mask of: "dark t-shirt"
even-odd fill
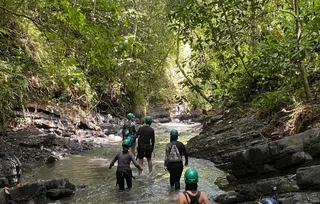
[[[130,152],[127,153],[119,152],[115,157],[110,164],[112,166],[114,165],[117,160],[118,162],[118,166],[117,168],[118,170],[123,169],[130,169],[130,162],[132,161],[137,168],[139,165],[135,158],[134,159],[134,155]]]
[[[154,149],[155,139],[155,133],[153,128],[148,125],[142,125],[138,130],[136,134],[136,136],[138,139],[138,148],[147,148],[151,146],[152,150]]]

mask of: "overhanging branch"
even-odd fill
[[[175,61],[178,68],[185,78],[187,80],[188,84],[194,87],[196,87],[194,90],[206,101],[211,104],[212,103],[210,99],[198,88],[197,87],[189,77],[187,75],[181,66],[180,61],[179,63],[179,59],[180,51],[179,53],[180,45],[179,34],[177,37],[177,50],[176,61]]]

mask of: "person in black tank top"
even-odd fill
[[[209,201],[206,194],[202,192],[197,190],[198,184],[197,186],[198,178],[198,174],[195,168],[189,168],[185,173],[184,177],[186,186],[185,187],[185,191],[180,193],[179,196],[179,204],[209,204]]]
[[[200,204],[199,202],[200,194],[201,196],[201,191],[196,191],[196,195],[195,196],[190,193],[187,191],[183,192],[184,196],[185,194],[186,200],[188,200],[190,199],[190,202],[188,203],[193,204]]]

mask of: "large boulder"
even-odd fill
[[[231,153],[230,154],[230,160],[229,171],[235,176],[239,178],[248,177],[255,175],[261,175],[266,174],[271,175],[275,175],[280,173],[291,168],[296,169],[301,165],[313,159],[309,152],[306,152],[311,148],[307,148],[313,143],[309,142],[319,137],[320,129],[316,128],[298,134],[265,144],[253,146],[253,147]]]
[[[51,189],[46,191],[46,196],[52,200],[58,200],[62,198],[69,197],[73,195],[74,195],[74,191],[69,189]]]
[[[27,184],[22,186],[9,189],[9,192],[11,197],[14,202],[15,203],[19,204],[31,202],[38,203],[48,203],[48,200],[56,200],[67,197],[71,196],[75,193],[76,187],[74,184],[70,183],[68,179],[64,178],[64,179],[41,180],[38,181],[33,183]]]
[[[320,165],[316,165],[316,166],[305,167],[301,168],[298,169],[296,175],[297,183],[300,189],[315,189],[319,190],[320,188]]]
[[[220,116],[214,121],[215,125],[207,125],[203,127],[203,131],[197,136],[190,139],[187,145],[187,149],[191,156],[195,157],[204,158],[212,161],[216,164],[227,168],[222,169],[224,170],[230,171],[229,166],[223,165],[232,161],[232,156],[241,150],[249,149],[250,147],[254,147],[260,144],[265,144],[268,142],[264,136],[268,134],[270,130],[270,125],[269,127],[268,121],[261,121],[255,118],[250,116],[233,120],[229,120],[225,116]]]
[[[21,164],[19,159],[15,156],[14,155],[10,156],[4,153],[0,153],[0,188],[6,187],[10,187],[16,185],[18,182],[19,184],[21,173],[22,173],[21,168]]]
[[[165,123],[171,122],[171,118],[169,117],[164,117],[160,118],[154,119],[154,122]]]
[[[320,192],[318,191],[313,191],[315,192],[309,191],[311,192],[298,192],[281,194],[278,196],[278,200],[283,204],[319,204],[320,202]]]
[[[5,189],[3,188],[0,188],[0,204],[5,204],[9,203],[9,195],[6,193],[9,192]]]
[[[61,179],[44,180],[40,181],[42,183],[46,186],[47,190],[56,189],[65,189],[76,190],[76,185],[72,184],[67,178],[62,178],[64,179],[59,178]]]
[[[174,119],[178,119],[180,121],[191,121],[193,122],[200,121],[201,113],[198,111],[194,111],[188,112],[184,111],[180,113],[173,116]]]
[[[214,200],[218,203],[221,204],[229,204],[240,203],[248,200],[248,198],[247,197],[240,194],[236,192],[232,191],[228,192],[227,192],[223,194],[218,195]]]
[[[296,184],[294,175],[289,175],[291,176],[285,176],[270,178],[258,180],[255,182],[243,184],[238,185],[235,189],[236,192],[242,195],[247,197],[252,200],[268,196],[275,194],[275,192],[282,194],[283,193],[293,192],[297,192],[299,189]]]
[[[28,203],[29,201],[31,204],[33,200],[34,203],[42,203],[40,204],[49,203],[47,202],[46,193],[46,188],[44,184],[39,182],[34,182],[36,183],[32,183],[28,184],[18,187],[13,188],[9,190],[10,196],[14,203],[21,204]]]
[[[116,134],[120,131],[118,130],[122,128],[120,125],[109,123],[102,123],[101,125],[100,123],[100,128],[101,128],[105,135]]]

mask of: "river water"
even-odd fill
[[[177,123],[168,123],[166,124],[154,125],[156,136],[155,152],[153,157],[154,171],[149,175],[146,160],[143,167],[144,171],[142,175],[138,177],[138,171],[132,164],[133,174],[136,178],[133,182],[133,188],[123,191],[119,191],[115,185],[116,181],[115,172],[116,174],[116,165],[111,169],[108,168],[111,161],[117,153],[122,150],[121,143],[119,142],[112,143],[102,148],[96,148],[91,151],[79,156],[70,156],[57,162],[52,165],[47,165],[40,168],[34,176],[39,179],[68,178],[73,184],[83,184],[88,186],[86,189],[80,190],[72,197],[58,201],[52,202],[53,203],[69,204],[73,203],[82,204],[88,204],[125,203],[129,204],[142,203],[176,203],[179,191],[171,189],[169,183],[169,173],[164,170],[163,166],[165,146],[169,141],[169,128],[176,128],[181,134],[178,140],[186,144],[189,139],[197,134],[191,131],[199,124],[189,125],[185,125]],[[206,193],[208,197],[212,197],[223,192],[214,184],[216,178],[225,176],[224,173],[217,169],[212,162],[203,159],[189,158],[189,167],[194,167],[198,170],[199,178],[198,189]],[[181,192],[185,187],[182,175],[181,182]]]

